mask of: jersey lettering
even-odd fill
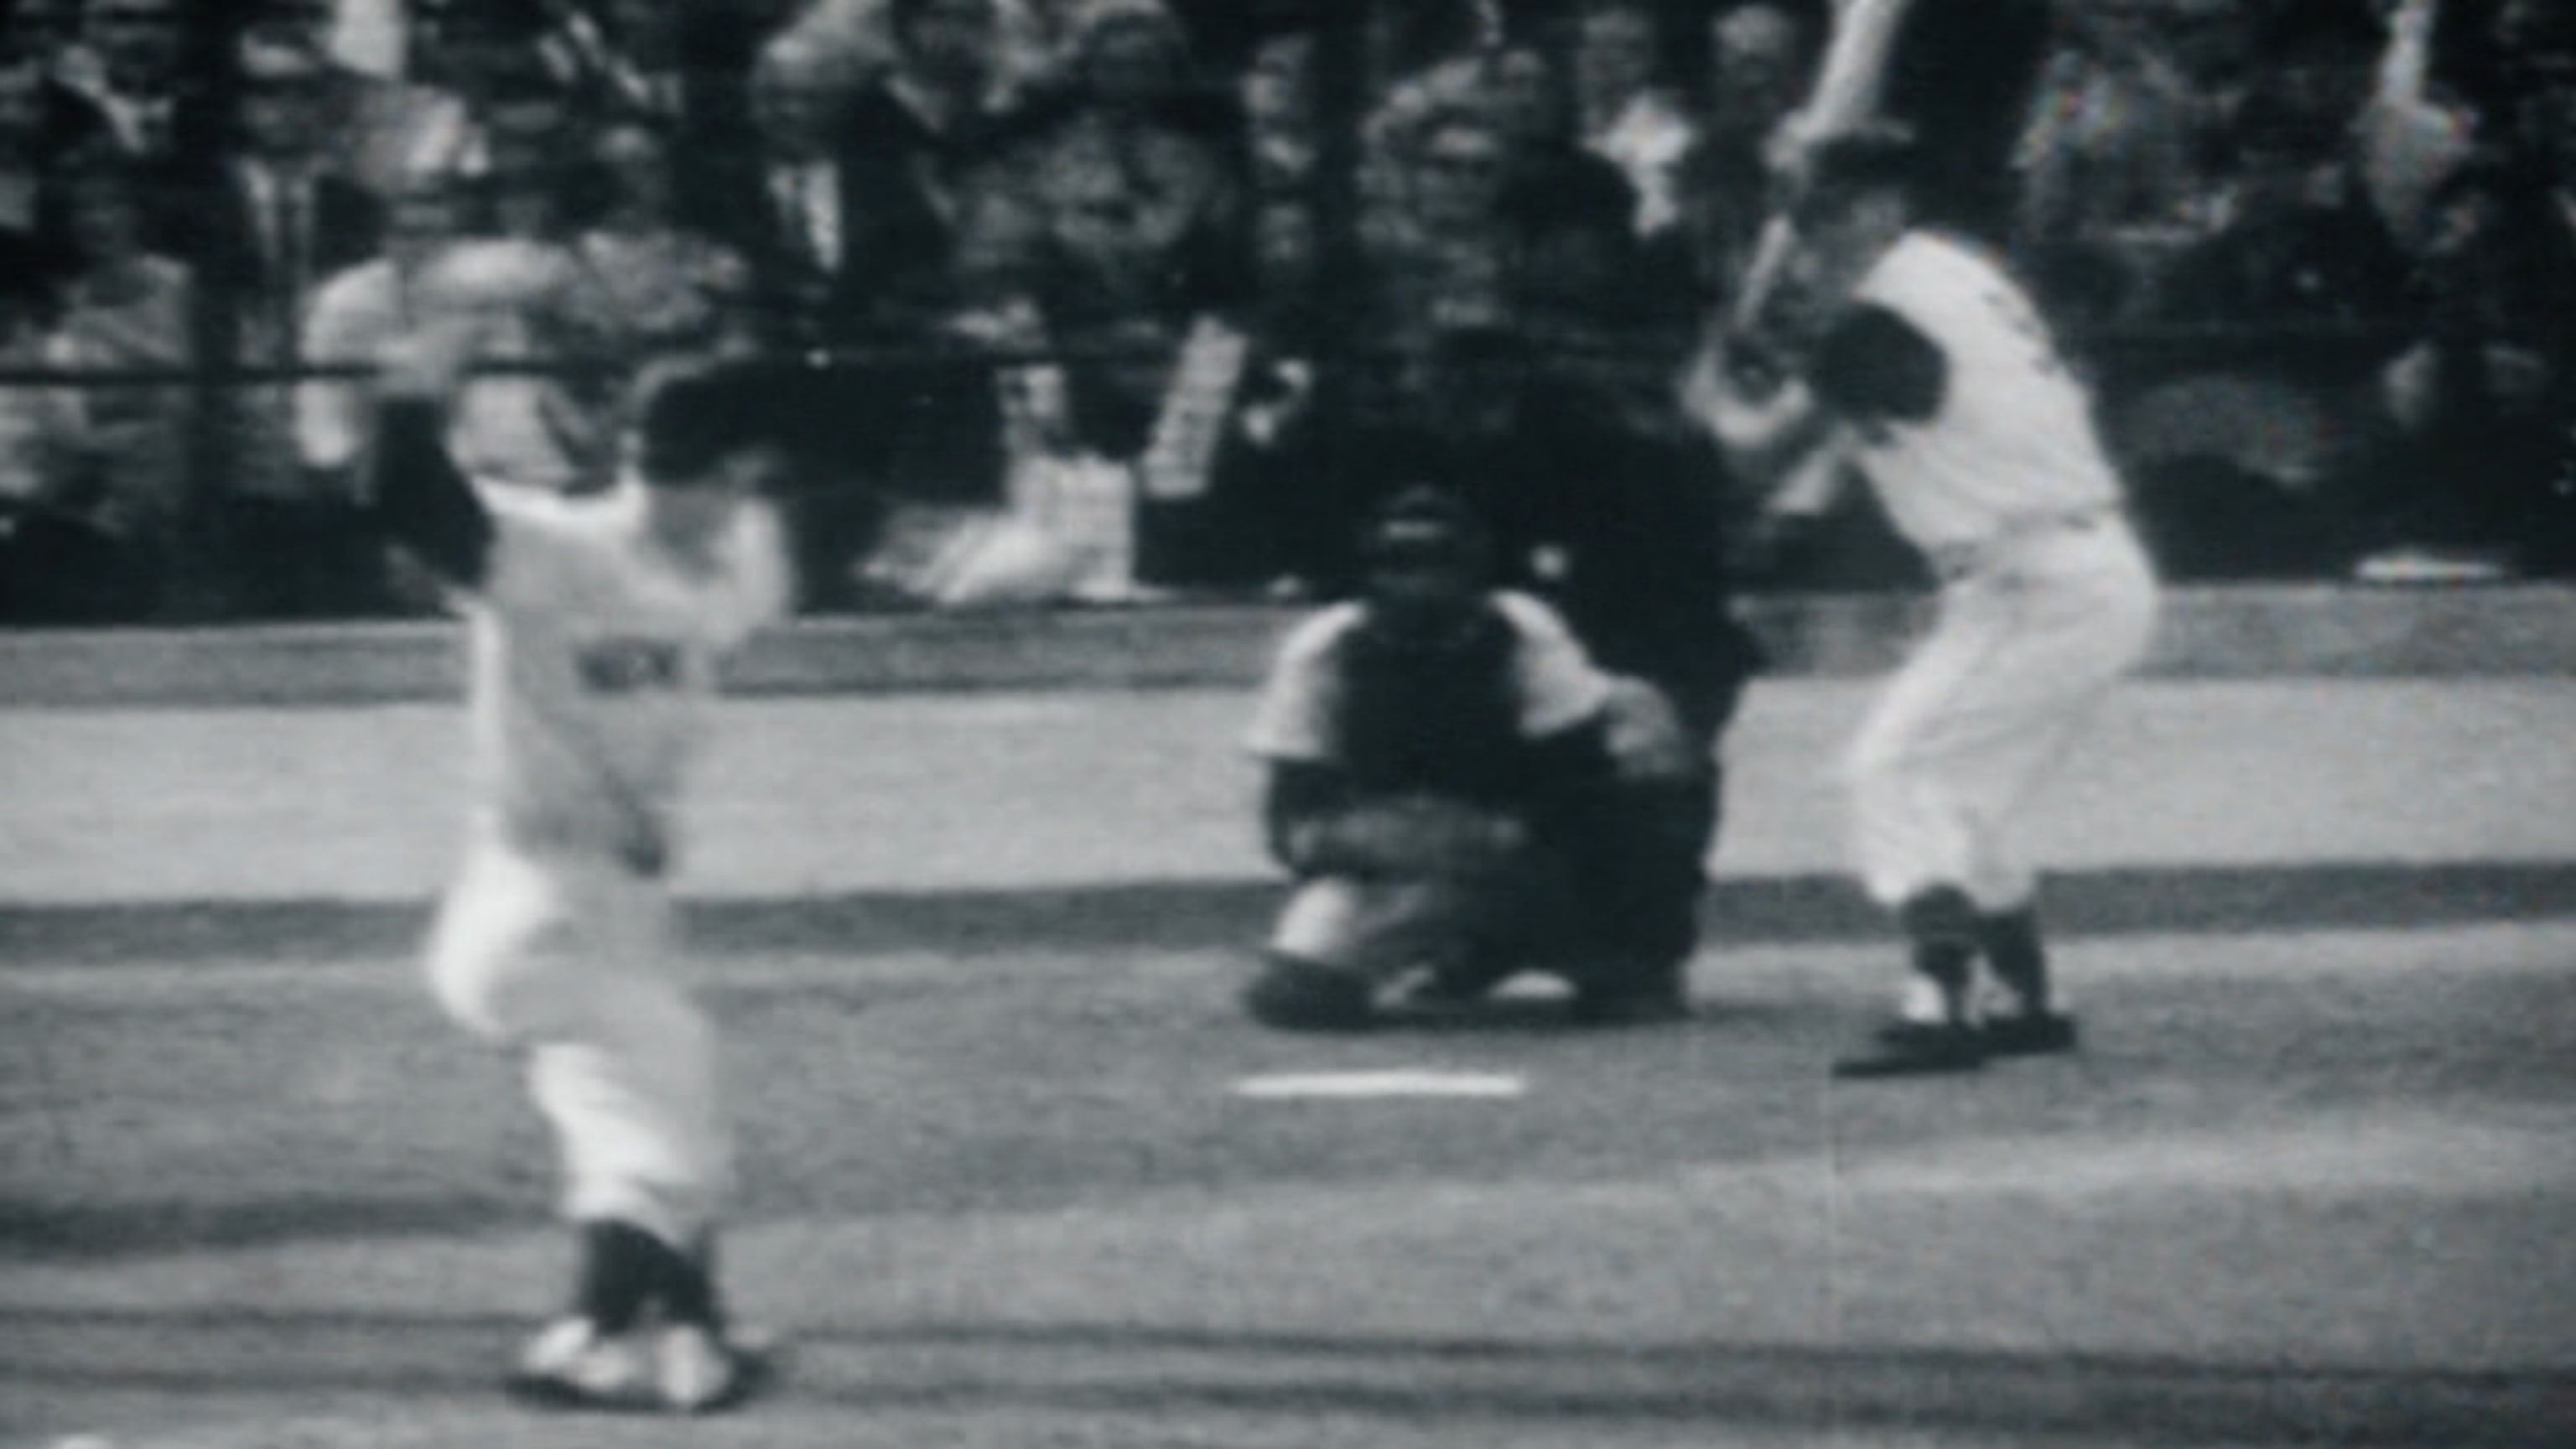
[[[635,637],[615,637],[588,642],[575,651],[575,664],[584,689],[590,693],[610,696],[676,689],[681,683],[683,650],[678,643],[662,639]]]

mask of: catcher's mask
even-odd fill
[[[1483,526],[1463,501],[1448,491],[1424,485],[1402,491],[1372,515],[1360,541],[1369,601],[1380,619],[1402,633],[1446,632],[1445,625],[1471,613],[1482,596],[1489,548]]]
[[[1488,545],[1482,526],[1471,508],[1451,491],[1427,485],[1417,485],[1403,489],[1371,515],[1361,539],[1363,563],[1374,573],[1431,569],[1454,570],[1472,579],[1480,576]]]

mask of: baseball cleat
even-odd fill
[[[2077,1049],[2079,1035],[2075,1017],[2054,1011],[1991,1015],[1983,1021],[1980,1031],[1985,1052],[1995,1056],[2033,1055],[2068,1052]]]
[[[1491,998],[1492,984],[1481,980],[1469,980],[1436,972],[1427,972],[1404,983],[1391,994],[1391,1005],[1401,1009],[1437,1013],[1466,1010],[1483,1004]]]
[[[1368,981],[1359,974],[1283,956],[1271,959],[1244,991],[1244,1006],[1253,1020],[1275,1029],[1303,1031],[1351,1031],[1370,1026],[1374,994]]]
[[[1834,1060],[1831,1074],[1838,1078],[1859,1079],[1954,1073],[1981,1069],[1988,1054],[1979,1028],[1963,1022],[1935,1023],[1899,1020],[1879,1028],[1863,1051]]]
[[[655,1381],[663,1406],[682,1414],[713,1413],[739,1405],[766,1384],[774,1371],[773,1342],[764,1335],[746,1334],[732,1339],[699,1325],[683,1324],[665,1327],[656,1346]]]
[[[659,1401],[644,1346],[635,1335],[606,1335],[589,1318],[569,1317],[550,1324],[530,1340],[504,1387],[510,1397],[534,1406],[553,1409],[633,1411],[658,1407]]]

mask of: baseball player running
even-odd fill
[[[2151,566],[2122,513],[2120,484],[2098,441],[2085,391],[2064,365],[2032,305],[1996,263],[1972,245],[1916,225],[1911,192],[1915,147],[1904,132],[1872,128],[1821,145],[1793,209],[1812,313],[1791,380],[1769,390],[1749,383],[1713,348],[1687,390],[1696,411],[1741,464],[1812,483],[1836,449],[1866,476],[1895,528],[1923,554],[1941,583],[1935,620],[1860,732],[1848,759],[1858,872],[1871,897],[1894,912],[1911,946],[1912,974],[1898,1014],[1862,1051],[1835,1063],[1838,1075],[1874,1076],[1977,1068],[1991,1055],[2072,1049],[2076,1024],[2053,999],[2034,907],[2035,873],[2016,844],[2016,820],[2109,689],[2145,655],[2158,602]],[[1981,1010],[1973,967],[1982,958],[1999,1001]],[[1827,497],[1807,488],[1797,506],[1818,507]]]
[[[468,481],[446,453],[444,415],[473,342],[469,328],[407,337],[388,361],[372,477],[380,522],[450,589],[472,625],[471,713],[478,781],[464,860],[443,901],[428,948],[427,974],[438,1001],[463,1026],[524,1056],[532,1095],[560,1144],[566,1215],[579,1232],[580,1262],[572,1310],[529,1342],[509,1386],[519,1396],[549,1405],[711,1411],[739,1400],[765,1365],[727,1333],[715,1285],[713,1226],[728,1185],[729,1149],[709,1023],[672,976],[673,930],[665,877],[672,860],[675,800],[720,653],[784,607],[789,582],[777,522],[759,495],[776,467],[763,401],[775,390],[742,364],[677,373],[646,394],[618,485],[601,495],[558,497]]]

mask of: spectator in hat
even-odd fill
[[[12,387],[0,390],[0,622],[11,624],[93,623],[124,615],[132,589],[151,580],[133,577],[117,539],[92,516],[97,502],[96,475],[87,458],[75,401],[64,388]],[[0,233],[0,365],[33,368],[53,365],[47,334],[55,307],[37,243],[17,234]]]
[[[847,279],[847,216],[855,209],[854,175],[845,144],[845,126],[861,75],[844,53],[825,44],[807,27],[785,30],[763,46],[750,79],[750,105],[756,146],[745,168],[748,184],[729,216],[725,239],[749,260],[777,343],[808,347],[844,337],[857,325]]]
[[[411,82],[457,99],[457,109],[423,110],[402,158],[404,172],[452,170],[478,175],[490,169],[488,129],[496,108],[525,102],[527,91],[545,92],[564,114],[579,113],[573,78],[543,47],[549,24],[543,0],[421,0],[412,17],[407,68]]]
[[[1007,172],[977,190],[1016,198],[1027,211],[989,204],[978,211],[986,229],[964,238],[968,266],[983,270],[999,304],[1034,320],[1027,339],[1087,354],[1041,372],[1038,385],[1060,377],[1067,406],[1047,416],[1038,445],[1137,465],[1152,501],[1140,506],[1144,573],[1168,581],[1199,576],[1207,560],[1187,556],[1230,545],[1209,509],[1212,457],[1177,440],[1182,414],[1201,411],[1207,429],[1222,430],[1240,364],[1193,368],[1190,347],[1209,328],[1238,338],[1252,286],[1239,113],[1198,77],[1186,34],[1159,2],[1097,7],[1078,37],[1069,89],[1002,161]]]
[[[664,128],[640,119],[612,123],[594,139],[586,176],[599,195],[578,209],[592,218],[573,242],[575,254],[603,298],[608,334],[617,350],[643,360],[663,353],[746,348],[756,345],[749,308],[750,267],[738,253],[685,221],[678,205],[674,157]]]
[[[264,43],[313,56],[319,75],[315,83],[334,170],[359,182],[380,199],[403,186],[408,176],[443,144],[451,145],[468,130],[464,99],[445,88],[356,68],[332,48],[339,7],[331,0],[256,0],[247,29]]]
[[[442,173],[418,175],[386,197],[385,241],[379,255],[338,272],[323,285],[306,314],[301,347],[303,357],[317,367],[371,366],[394,340],[413,334],[432,321],[441,302],[428,285],[434,266],[464,235],[470,213],[463,183]],[[296,389],[296,440],[300,464],[334,491],[353,492],[373,432],[374,388],[364,377],[317,377],[304,380]]]
[[[118,144],[132,157],[157,166],[177,161],[185,73],[184,16],[181,0],[86,0],[82,13],[82,35],[96,63],[75,73],[88,88],[87,97],[104,114]]]
[[[1645,0],[1584,0],[1577,13],[1573,57],[1574,88],[1583,145],[1617,166],[1636,198],[1631,224],[1640,239],[1650,239],[1678,225],[1681,219],[1680,168],[1695,139],[1695,122],[1676,93],[1663,84],[1660,21],[1656,6]]]
[[[2453,173],[2427,200],[2427,239],[2416,268],[2424,329],[2383,371],[2380,390],[2397,437],[2363,481],[2360,579],[2385,583],[2480,583],[2525,574],[2564,575],[2576,562],[2576,337],[2576,228],[2567,221],[2565,170],[2538,155],[2501,151],[2480,155]]]
[[[987,207],[1016,205],[993,186],[1009,136],[995,102],[1001,22],[995,0],[891,0],[887,15],[894,52],[889,66],[861,81],[828,144],[839,178],[830,230],[836,269],[823,309],[832,344],[864,346],[910,359],[901,370],[829,374],[811,415],[830,421],[806,441],[816,475],[848,479],[876,498],[940,509],[991,505],[1001,499],[1005,457],[997,392],[991,371],[960,345],[979,340],[977,300],[967,261],[968,240],[991,222]],[[798,543],[813,550],[801,571],[816,609],[846,606],[851,564],[864,543],[866,507],[850,498],[830,512],[848,523],[811,522]]]
[[[140,191],[141,166],[112,147],[94,144],[57,170],[47,189],[46,251],[64,267],[59,293],[60,314],[45,349],[50,365],[68,371],[185,371],[194,359],[192,279],[185,264],[149,250],[147,201]],[[184,451],[187,391],[183,385],[128,385],[65,389],[63,406],[73,430],[81,518],[118,547],[127,614],[149,611],[177,558],[186,474]]]
[[[1702,315],[1726,303],[1752,263],[1764,223],[1775,209],[1774,180],[1765,152],[1772,136],[1803,97],[1822,44],[1822,17],[1783,0],[1738,0],[1714,13],[1708,25],[1709,74],[1690,149],[1680,164],[1681,223],[1694,290],[1702,301]]]
[[[444,249],[427,278],[427,291],[442,312],[474,318],[475,359],[490,369],[467,380],[451,405],[451,444],[459,465],[475,477],[542,492],[578,494],[606,484],[614,467],[613,379],[610,375],[613,303],[580,251],[571,205],[577,174],[562,162],[563,136],[531,129],[527,145],[495,144],[491,170],[475,182],[485,213],[480,232]]]
[[[383,204],[332,155],[321,58],[307,49],[252,32],[239,47],[240,130],[185,234],[196,242],[190,261],[201,284],[231,299],[233,354],[246,365],[298,366],[306,310],[329,277],[376,253],[382,242]],[[222,506],[237,607],[257,617],[308,617],[372,611],[381,605],[379,551],[352,501],[300,465],[294,446],[294,387],[287,382],[244,385],[228,398],[229,441]]]
[[[21,2],[0,24],[0,229],[26,234],[35,228],[36,195],[39,176],[54,159],[109,135],[109,118],[87,92],[95,86],[96,58],[77,45],[79,0],[50,0],[46,6]]]

